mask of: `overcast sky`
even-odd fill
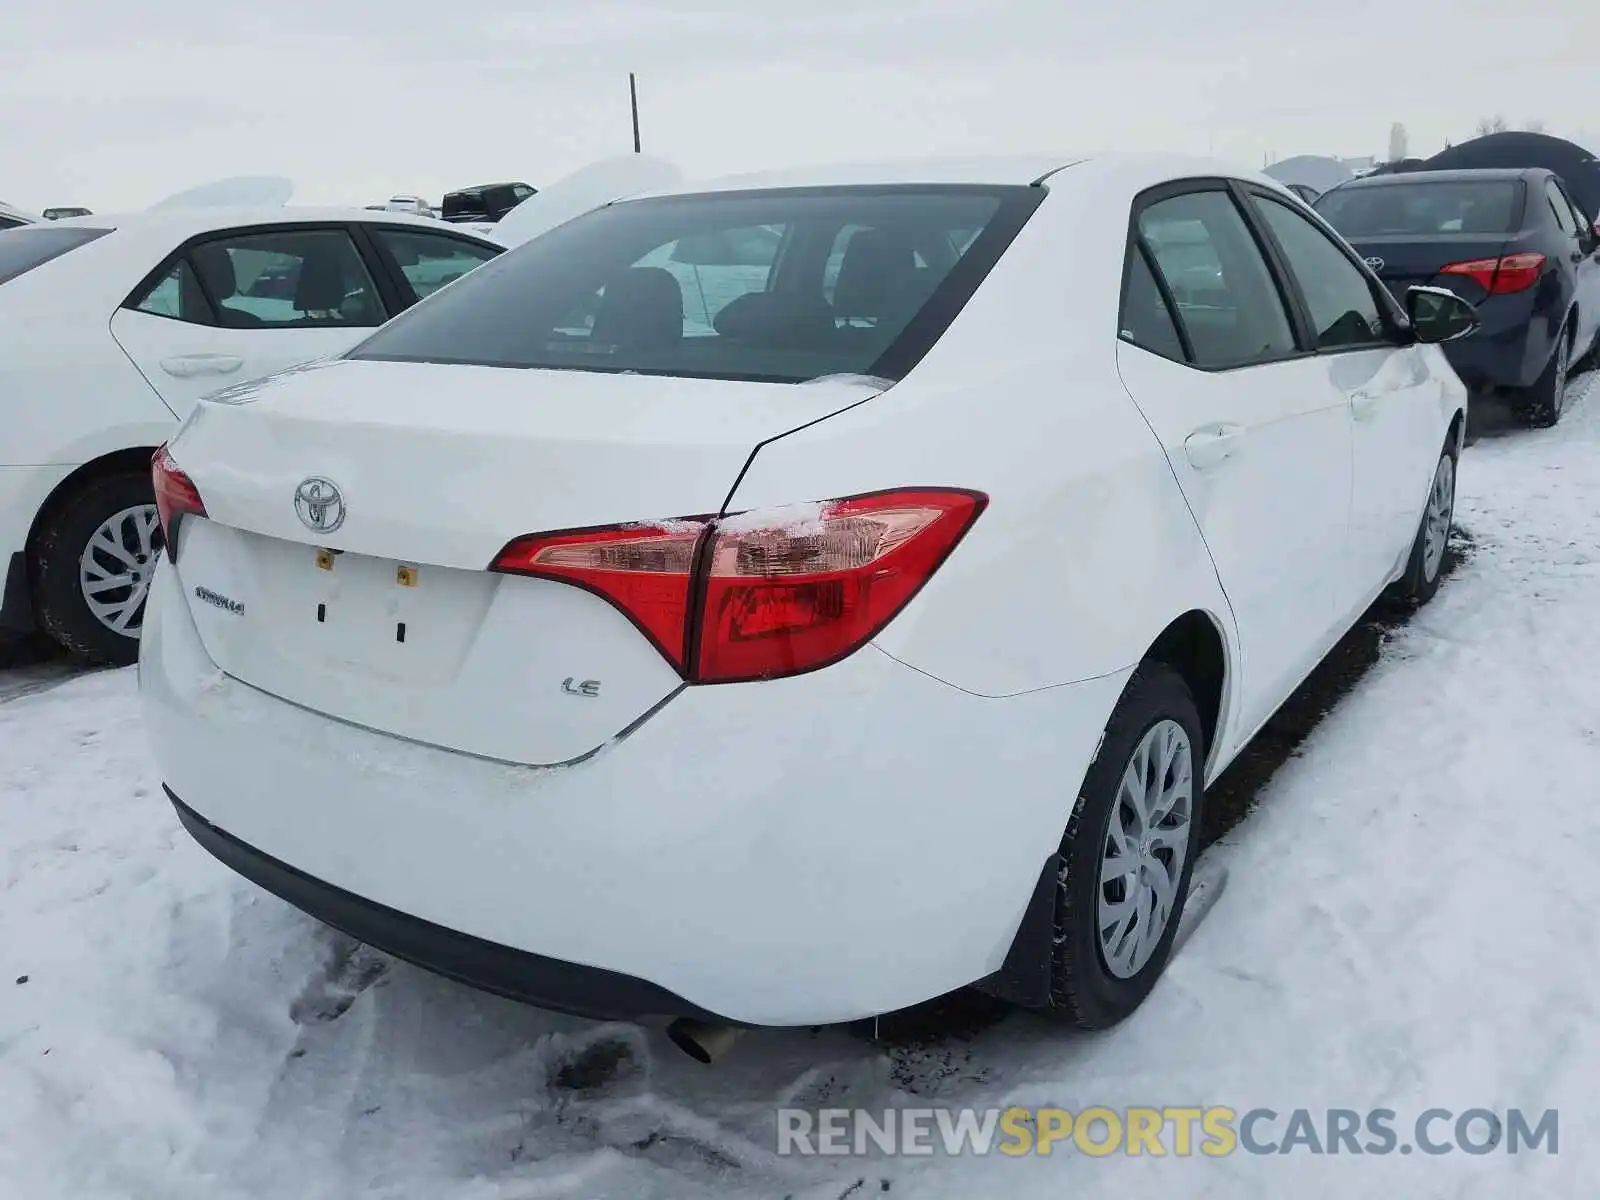
[[[79,203],[103,211],[141,207],[191,184],[234,174],[279,173],[297,181],[296,203],[372,203],[404,190],[436,198],[448,187],[509,177],[541,186],[592,160],[631,148],[626,72],[639,72],[644,146],[696,175],[788,164],[906,154],[1130,148],[1212,152],[1259,168],[1268,153],[1383,154],[1392,121],[1406,123],[1414,155],[1469,136],[1478,118],[1500,112],[1515,126],[1535,117],[1566,137],[1600,128],[1594,67],[1600,36],[1592,0],[1516,4],[1501,0],[1147,0],[1129,5],[1071,0],[395,0],[80,0],[62,7],[9,0],[0,6],[0,198],[27,208]]]

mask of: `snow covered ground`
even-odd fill
[[[163,798],[138,729],[132,670],[61,679],[52,669],[0,672],[0,1195],[42,1200],[404,1197],[449,1198],[764,1196],[1251,1197],[1448,1196],[1469,1199],[1593,1194],[1600,1112],[1594,867],[1600,836],[1600,393],[1576,385],[1574,408],[1556,431],[1509,430],[1478,440],[1462,464],[1459,518],[1474,548],[1428,609],[1392,633],[1378,662],[1259,794],[1260,809],[1209,852],[1231,867],[1231,884],[1144,1009],[1122,1028],[1091,1038],[1020,1015],[943,1036],[876,1045],[850,1030],[750,1035],[715,1069],[691,1063],[656,1033],[561,1018],[487,997],[357,947],[233,877],[187,840]],[[777,1106],[1211,1105],[1396,1110],[1400,1129],[1427,1108],[1560,1109],[1560,1154],[1112,1157],[808,1159],[776,1157],[773,1109]]]

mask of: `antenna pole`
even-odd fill
[[[633,149],[636,154],[641,152],[641,141],[637,90],[635,74],[630,71],[629,76],[630,100],[632,117]]]

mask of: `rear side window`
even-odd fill
[[[111,231],[102,229],[66,228],[22,226],[7,231],[0,239],[0,285],[95,240]]]
[[[1182,343],[1172,314],[1141,249],[1136,246],[1131,255],[1119,329],[1120,336],[1131,343],[1156,354],[1181,362],[1185,359]]]
[[[1247,365],[1284,357],[1297,351],[1293,331],[1283,300],[1254,237],[1228,191],[1206,190],[1173,196],[1145,206],[1138,216],[1138,231],[1170,291],[1197,365],[1215,368]]]
[[[1040,188],[918,185],[792,189],[662,197],[613,204],[562,225],[479,269],[430,303],[404,314],[352,352],[350,357],[794,382],[842,372],[899,378],[927,352],[964,305],[1045,194]]]
[[[1497,180],[1385,183],[1368,186],[1344,186],[1321,196],[1314,207],[1346,239],[1391,235],[1455,233],[1491,235],[1509,233],[1520,223],[1522,184],[1514,179]]]

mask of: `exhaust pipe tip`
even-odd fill
[[[688,1018],[679,1018],[669,1023],[666,1032],[673,1044],[690,1057],[705,1065],[713,1064],[728,1051],[743,1033],[742,1029],[726,1025],[705,1023]]]

